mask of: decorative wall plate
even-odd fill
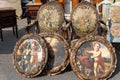
[[[116,62],[117,62],[114,48],[112,46],[108,41],[101,37],[95,36],[96,37],[91,36],[87,36],[87,37],[77,40],[74,46],[73,45],[71,49],[71,53],[70,60],[71,66],[73,70],[78,77],[83,80],[105,80],[109,77],[111,76],[111,75],[114,71],[116,67]]]
[[[28,35],[25,35],[17,42],[15,47],[14,49],[13,60],[14,66],[17,72],[21,74],[26,77],[34,77],[40,74],[42,71],[47,61],[47,49],[44,41],[41,37],[40,39],[40,36],[31,34],[26,34]]]
[[[96,9],[93,5],[93,4],[86,1],[82,1],[84,2],[79,3],[73,10],[71,14],[71,17],[72,25],[75,31],[78,36],[83,36],[89,34],[95,30],[96,29],[96,25],[98,20],[98,14]]]
[[[48,33],[40,33],[40,37],[41,37],[46,40],[46,41],[48,48],[48,64],[46,66],[46,73],[51,76],[51,75],[55,75],[59,73],[65,69],[69,63],[69,53],[68,52],[69,46],[65,39],[60,35],[55,33],[50,33],[52,34]]]
[[[57,31],[58,28],[61,27],[63,22],[64,22],[64,13],[62,5],[56,1],[53,1],[49,2],[45,4],[42,6],[41,7],[38,11],[38,15],[37,16],[40,30],[43,32],[46,32],[44,31],[49,32],[53,32]]]

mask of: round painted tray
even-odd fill
[[[24,35],[16,44],[14,50],[13,59],[14,67],[18,73],[19,73],[24,76],[29,78],[30,77],[34,77],[40,74],[41,73],[43,69],[46,64],[47,60],[47,49],[44,41],[41,37],[40,39],[40,36],[31,34],[26,34],[28,35]]]
[[[69,62],[69,51],[68,53],[69,46],[66,40],[60,35],[55,33],[50,33],[52,34],[48,33],[40,33],[40,37],[41,37],[46,40],[46,41],[48,48],[48,62],[46,66],[46,73],[51,76],[51,75],[55,75],[61,72],[62,71],[68,66]]]
[[[64,13],[62,5],[56,1],[51,1],[53,2],[49,2],[41,6],[41,7],[38,11],[38,15],[37,16],[40,30],[42,31],[40,32],[53,32],[57,31],[58,28],[62,26],[62,24],[64,21]]]
[[[95,7],[94,8],[93,4],[86,1],[85,3],[85,1],[80,3],[73,9],[73,10],[71,14],[71,17],[72,25],[78,37],[79,36],[84,36],[93,32],[94,30],[95,32],[97,22],[98,20],[98,14]]]
[[[76,45],[71,46],[71,51],[70,60],[71,66],[76,75],[82,80],[105,80],[109,77],[111,76],[111,75],[114,71],[116,67],[116,62],[117,62],[114,48],[112,46],[108,41],[101,37],[96,36],[92,37],[94,36],[87,36],[87,37],[77,40],[75,40],[77,41],[73,43]]]

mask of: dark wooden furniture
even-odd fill
[[[26,7],[27,17],[27,22],[28,24],[31,23],[31,19],[36,19],[38,9],[39,9],[42,4],[43,3],[31,3],[31,2],[27,4],[26,5],[27,9]]]
[[[15,35],[16,32],[16,36],[18,39],[18,32],[17,25],[16,14],[16,10],[12,8],[8,7],[10,8],[6,7],[8,8],[0,8],[0,37],[2,42],[3,40],[2,29],[5,28],[12,27],[13,29],[13,34]]]

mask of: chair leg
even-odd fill
[[[0,36],[2,42],[3,40],[2,29],[0,29]]]
[[[30,24],[31,22],[31,20],[28,16],[27,18],[27,24]]]
[[[16,35],[17,39],[18,37],[18,30],[17,25],[15,25]]]
[[[13,27],[13,35],[15,35],[15,29],[13,25],[12,29]]]

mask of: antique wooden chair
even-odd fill
[[[115,54],[113,53],[114,55],[111,55],[111,52],[114,52],[114,50],[110,42],[105,39],[104,37],[96,35],[95,32],[97,28],[97,31],[101,32],[99,27],[97,26],[101,23],[105,23],[103,21],[99,19],[97,11],[94,6],[87,2],[83,2],[83,3],[78,4],[74,9],[72,12],[71,17],[72,25],[78,38],[76,38],[72,41],[71,42],[71,49],[70,60],[71,66],[73,70],[78,77],[83,80],[94,80],[107,79],[109,76],[104,75],[104,73],[102,75],[100,74],[98,78],[94,72],[95,71],[95,67],[93,67],[93,63],[96,60],[94,58],[94,61],[92,57],[90,57],[91,56],[93,56],[93,53],[92,55],[90,51],[90,55],[89,53],[86,52],[88,51],[95,50],[92,48],[88,48],[89,46],[93,45],[94,41],[100,42],[100,46],[102,42],[105,46],[109,48],[111,57],[109,58],[113,58],[116,59]],[[114,68],[116,64],[116,60],[114,63]],[[108,70],[105,74],[109,74],[109,72]],[[102,51],[106,53],[105,54],[108,52],[104,51]],[[89,54],[89,57],[89,59],[87,55]],[[88,43],[90,42],[90,44],[86,44]],[[110,45],[107,45],[105,44],[110,44]],[[110,47],[111,45],[111,47],[110,49]],[[112,49],[113,51],[111,51]],[[113,66],[112,64],[111,66]],[[92,41],[92,44],[91,43]]]
[[[120,4],[116,3],[115,3],[111,5],[109,16],[108,21],[107,20],[106,25],[108,30],[107,35],[107,39],[111,42],[115,43],[120,42],[120,32],[119,28],[120,24],[120,18],[119,14],[120,16],[119,10],[120,12]]]
[[[42,48],[48,49],[46,53],[48,53],[48,57],[46,56],[46,60],[48,58],[48,59],[47,64],[45,61],[41,61],[45,63],[44,66],[46,66],[44,70],[45,70],[44,73],[47,73],[49,75],[55,75],[63,71],[68,66],[69,62],[69,47],[68,43],[65,39],[64,37],[59,34],[61,30],[62,26],[64,23],[64,11],[62,5],[56,1],[51,1],[53,2],[49,2],[41,6],[39,10],[38,11],[37,16],[37,20],[34,22],[25,27],[25,29],[27,32],[28,33],[24,35],[23,38],[20,39],[21,42],[17,42],[19,43],[17,44],[16,45],[14,51],[14,65],[16,69],[18,72],[26,77],[34,77],[39,74],[40,74],[43,69],[43,67],[36,70],[36,72],[40,72],[39,73],[35,74],[31,72],[28,73],[30,74],[26,74],[26,71],[22,71],[21,73],[20,65],[16,65],[15,63],[19,63],[17,61],[16,53],[17,55],[18,48],[21,44],[22,41],[30,41],[34,39],[39,42],[39,39],[34,38],[37,36],[37,38],[41,38],[44,42],[40,42],[40,44],[48,45],[45,47],[46,46],[42,46]],[[35,31],[34,33],[30,32],[31,28],[33,29],[35,26]],[[24,53],[20,53],[21,56]],[[38,66],[41,67],[41,65]]]
[[[104,5],[105,3],[105,6],[103,6],[103,10],[104,9],[102,13],[102,17],[101,20],[102,20],[106,23],[107,33],[107,40],[114,43],[116,42],[120,42],[120,36],[119,32],[120,20],[119,13],[118,13],[120,10],[120,3],[118,2],[113,3],[107,0],[103,1],[97,5],[97,9],[99,13],[98,7],[101,5]],[[101,14],[100,12],[99,14]]]
[[[107,20],[109,17],[109,11],[110,7],[113,3],[113,2],[106,0],[105,0],[101,2],[97,4],[96,3],[96,8],[98,12],[100,19],[102,18],[102,20],[107,21]],[[99,7],[102,6],[102,12],[100,12]]]

